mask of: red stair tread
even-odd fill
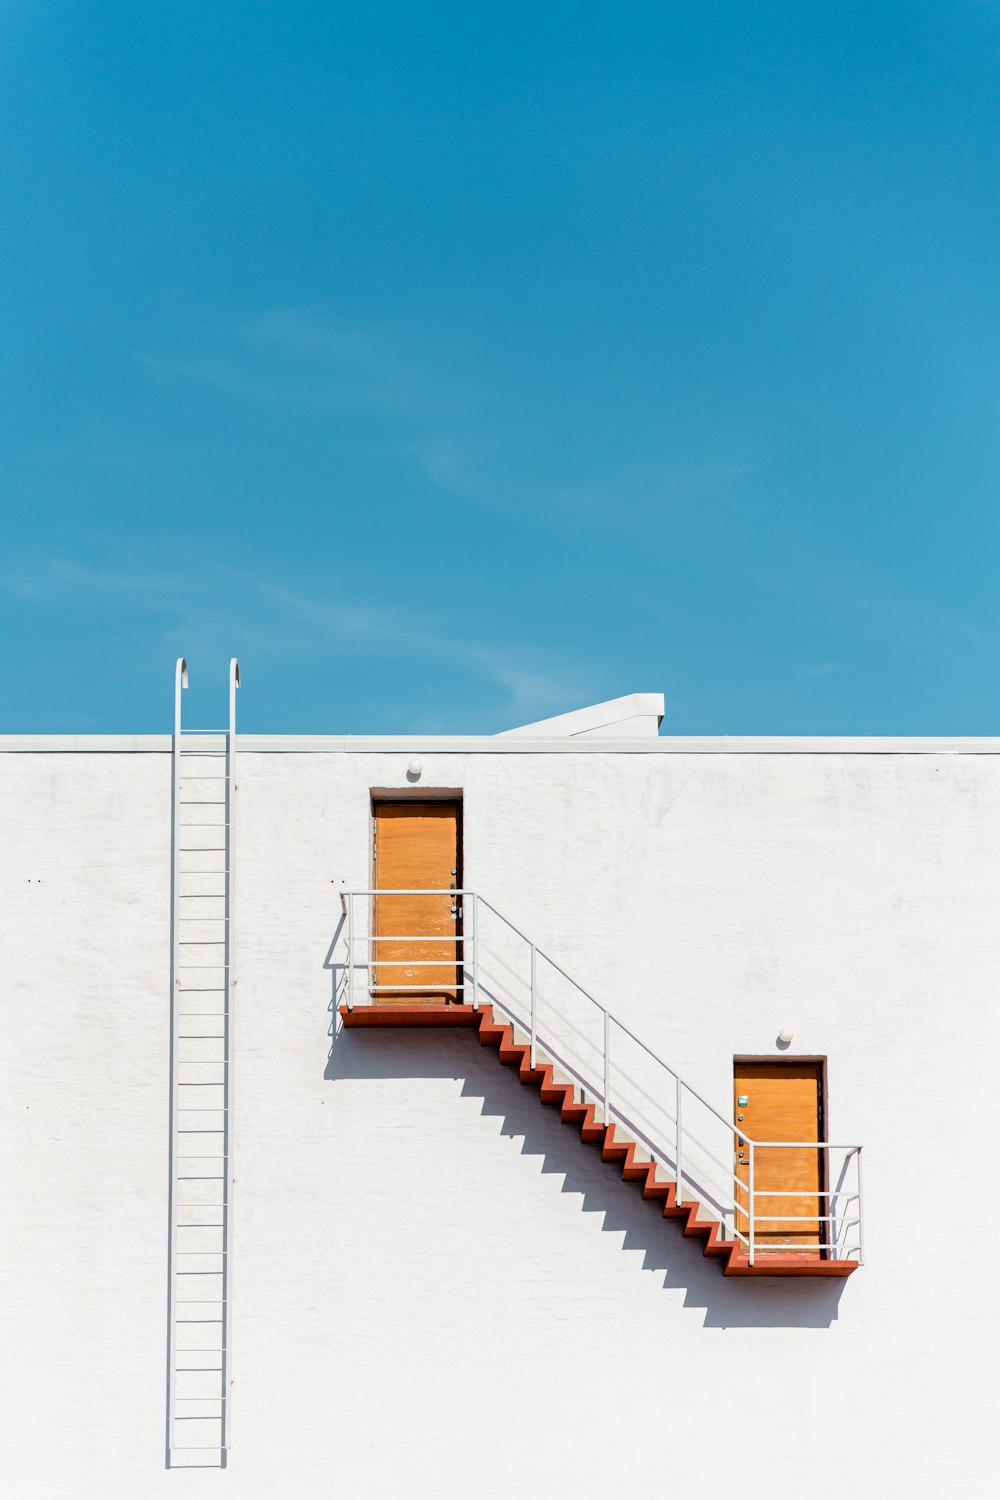
[[[492,1006],[484,1005],[478,1011],[467,1005],[421,1004],[381,1004],[339,1009],[346,1027],[476,1026],[481,1043],[497,1047],[501,1064],[518,1067],[522,1083],[539,1086],[542,1104],[559,1105],[563,1121],[578,1128],[583,1142],[600,1144],[602,1157],[612,1167],[620,1163],[623,1180],[639,1184],[644,1200],[662,1202],[663,1217],[683,1219],[683,1236],[703,1239],[703,1253],[710,1258],[722,1260],[725,1276],[760,1277],[846,1277],[858,1268],[859,1261],[813,1259],[798,1255],[758,1252],[752,1267],[743,1244],[722,1238],[722,1224],[716,1219],[698,1219],[700,1204],[693,1200],[676,1201],[676,1183],[656,1179],[655,1164],[636,1160],[637,1145],[614,1124],[604,1125],[595,1104],[576,1102],[572,1085],[555,1083],[551,1064],[530,1067],[530,1044],[514,1042],[512,1025],[495,1020]]]

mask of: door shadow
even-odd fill
[[[336,1027],[324,1077],[329,1080],[444,1078],[462,1080],[462,1097],[480,1099],[482,1115],[500,1120],[500,1131],[522,1155],[542,1157],[542,1173],[561,1176],[563,1193],[582,1195],[581,1212],[603,1214],[603,1231],[624,1235],[623,1249],[642,1252],[642,1268],[661,1275],[664,1290],[684,1289],[684,1307],[704,1310],[703,1326],[827,1328],[836,1320],[846,1281],[833,1278],[724,1278],[719,1264],[705,1259],[699,1242],[684,1239],[679,1221],[664,1220],[660,1207],[642,1199],[638,1186],[623,1182],[615,1165],[603,1162],[596,1147],[583,1143],[576,1131],[562,1122],[557,1109],[542,1104],[536,1090],[521,1084],[514,1070],[500,1065],[495,1049],[483,1047],[472,1032],[418,1030],[348,1030]]]

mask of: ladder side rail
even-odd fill
[[[178,1039],[179,1019],[178,988],[180,981],[180,819],[182,707],[182,691],[188,687],[187,664],[185,658],[178,658],[175,665],[174,700],[174,724],[171,751],[171,857],[170,876],[171,898],[170,971],[170,1054],[169,1059],[170,1093],[168,1154],[169,1176],[168,1199],[168,1339],[166,1445],[166,1467],[170,1467],[173,1444],[175,1411],[177,1236],[175,1227],[178,1193]]]
[[[233,1180],[235,975],[236,939],[235,907],[236,799],[236,694],[240,684],[240,672],[237,658],[230,660],[228,733],[226,737],[225,788],[226,821],[225,890],[224,1089],[223,1095],[224,1111],[223,1289],[223,1341],[221,1365],[221,1465],[226,1467],[231,1437],[232,1341]]]

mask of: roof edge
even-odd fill
[[[1000,755],[1000,737],[924,736],[795,736],[782,737],[748,736],[590,737],[583,735],[552,738],[527,735],[433,736],[268,735],[238,734],[240,753],[501,754],[956,754]],[[146,753],[169,754],[172,748],[171,734],[152,735],[0,735],[0,753]]]

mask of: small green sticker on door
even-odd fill
[[[738,1107],[746,1107],[748,1104],[748,1096],[738,1096]]]

